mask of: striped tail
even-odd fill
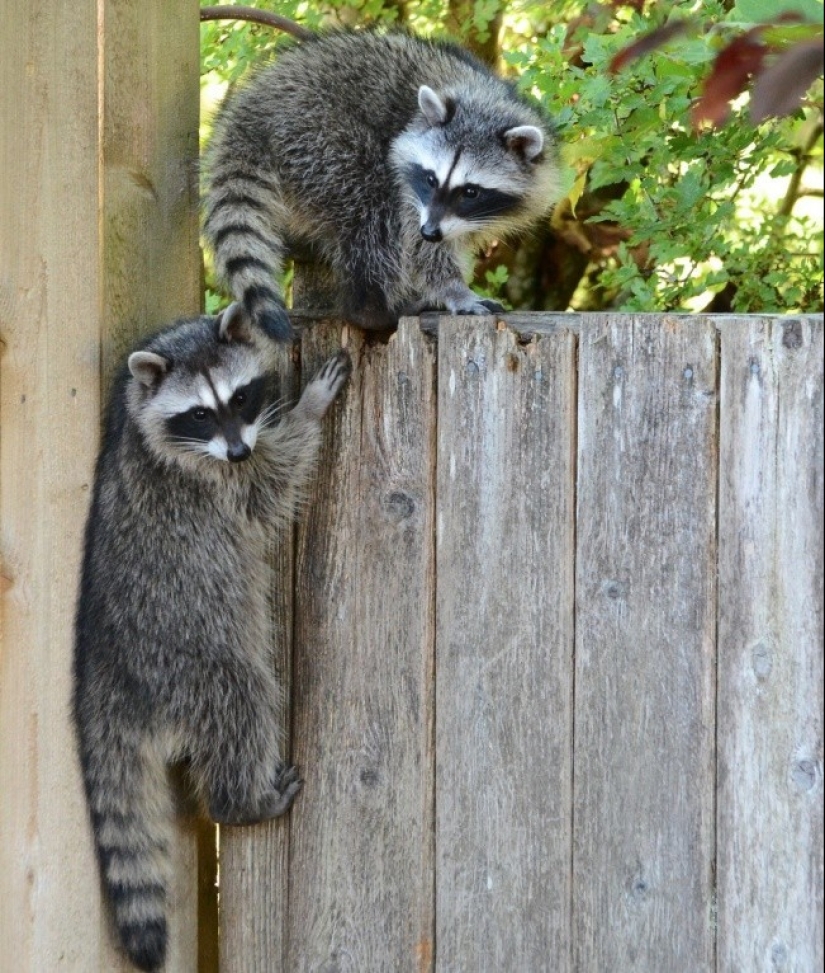
[[[205,204],[203,231],[213,251],[217,277],[244,307],[252,320],[277,340],[291,340],[293,332],[276,280],[282,269],[284,245],[277,231],[279,194],[273,181],[257,172],[244,171],[233,161],[217,165],[210,174]]]
[[[95,772],[86,764],[86,784],[101,875],[121,943],[134,965],[147,973],[158,971],[164,964],[168,939],[166,912],[168,876],[170,869],[169,845],[171,837],[172,804],[164,767],[158,766],[153,774],[147,766],[122,763],[116,767],[111,759]],[[107,770],[106,780],[100,770]]]

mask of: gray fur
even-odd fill
[[[114,389],[86,532],[84,561],[77,615],[73,707],[86,792],[102,876],[122,944],[138,968],[155,971],[163,964],[166,945],[165,907],[172,804],[167,774],[170,765],[182,762],[197,796],[214,820],[236,825],[284,814],[301,785],[296,769],[283,763],[278,731],[282,690],[272,668],[267,547],[273,528],[290,522],[311,478],[321,441],[321,419],[350,372],[345,352],[331,359],[307,387],[296,406],[276,422],[272,379],[278,345],[233,306],[220,317],[184,320],[152,338],[132,356]],[[174,403],[194,407],[216,390],[234,394],[232,407],[219,406],[216,437],[224,443],[213,451],[172,437]],[[232,461],[225,444],[254,441],[249,457]],[[253,402],[243,390],[250,380],[257,383]]]
[[[486,241],[526,228],[549,210],[556,192],[557,170],[549,123],[538,109],[461,48],[400,33],[330,32],[291,48],[227,99],[217,118],[205,159],[204,234],[214,253],[217,276],[267,330],[286,337],[291,329],[275,280],[288,253],[307,248],[329,264],[342,295],[342,312],[355,323],[373,328],[390,328],[401,314],[442,307],[453,313],[488,313],[493,305],[481,301],[464,282],[472,251]],[[425,183],[416,165],[439,174],[437,192]],[[467,198],[460,204],[460,186],[476,193],[474,213]]]

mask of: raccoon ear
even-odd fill
[[[420,85],[418,92],[418,102],[420,109],[431,127],[441,126],[449,122],[453,115],[455,110],[454,102],[450,99],[443,100],[433,89],[426,85]]]
[[[220,315],[218,319],[218,339],[223,342],[244,341],[252,341],[252,327],[248,315],[241,304],[234,302],[227,307]]]
[[[135,351],[128,357],[128,368],[133,377],[143,385],[149,388],[154,388],[160,381],[169,369],[170,362],[158,354],[147,351]]]
[[[544,141],[543,133],[537,126],[525,125],[512,128],[504,132],[504,139],[508,149],[521,155],[528,161],[534,161],[542,152]]]

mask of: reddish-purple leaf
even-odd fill
[[[610,5],[614,7],[629,7],[640,13],[646,0],[610,0]]]
[[[750,77],[758,73],[769,48],[757,38],[762,28],[756,27],[732,41],[717,55],[712,72],[705,81],[701,96],[694,105],[691,114],[693,125],[697,128],[703,121],[719,126],[729,114],[729,102],[743,92]]]
[[[800,101],[812,83],[822,74],[825,61],[821,37],[798,43],[786,51],[769,67],[758,76],[753,88],[750,111],[752,121],[757,124],[770,116],[782,116],[790,114],[798,107]]]
[[[615,74],[633,60],[658,48],[674,37],[684,32],[688,24],[686,20],[677,20],[656,29],[644,35],[629,45],[621,49],[613,58],[608,67],[608,74]]]

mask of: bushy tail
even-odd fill
[[[203,226],[204,235],[213,250],[217,277],[245,308],[253,321],[275,338],[285,340],[291,339],[293,332],[276,280],[282,269],[284,245],[277,229],[280,222],[277,188],[271,178],[233,159],[228,160],[216,159],[211,164],[207,182]]]
[[[147,973],[154,973],[164,965],[167,943],[166,899],[169,874],[172,806],[164,767],[149,768],[143,763],[110,761],[96,768],[86,763],[86,785],[101,875],[121,943],[134,965]]]

